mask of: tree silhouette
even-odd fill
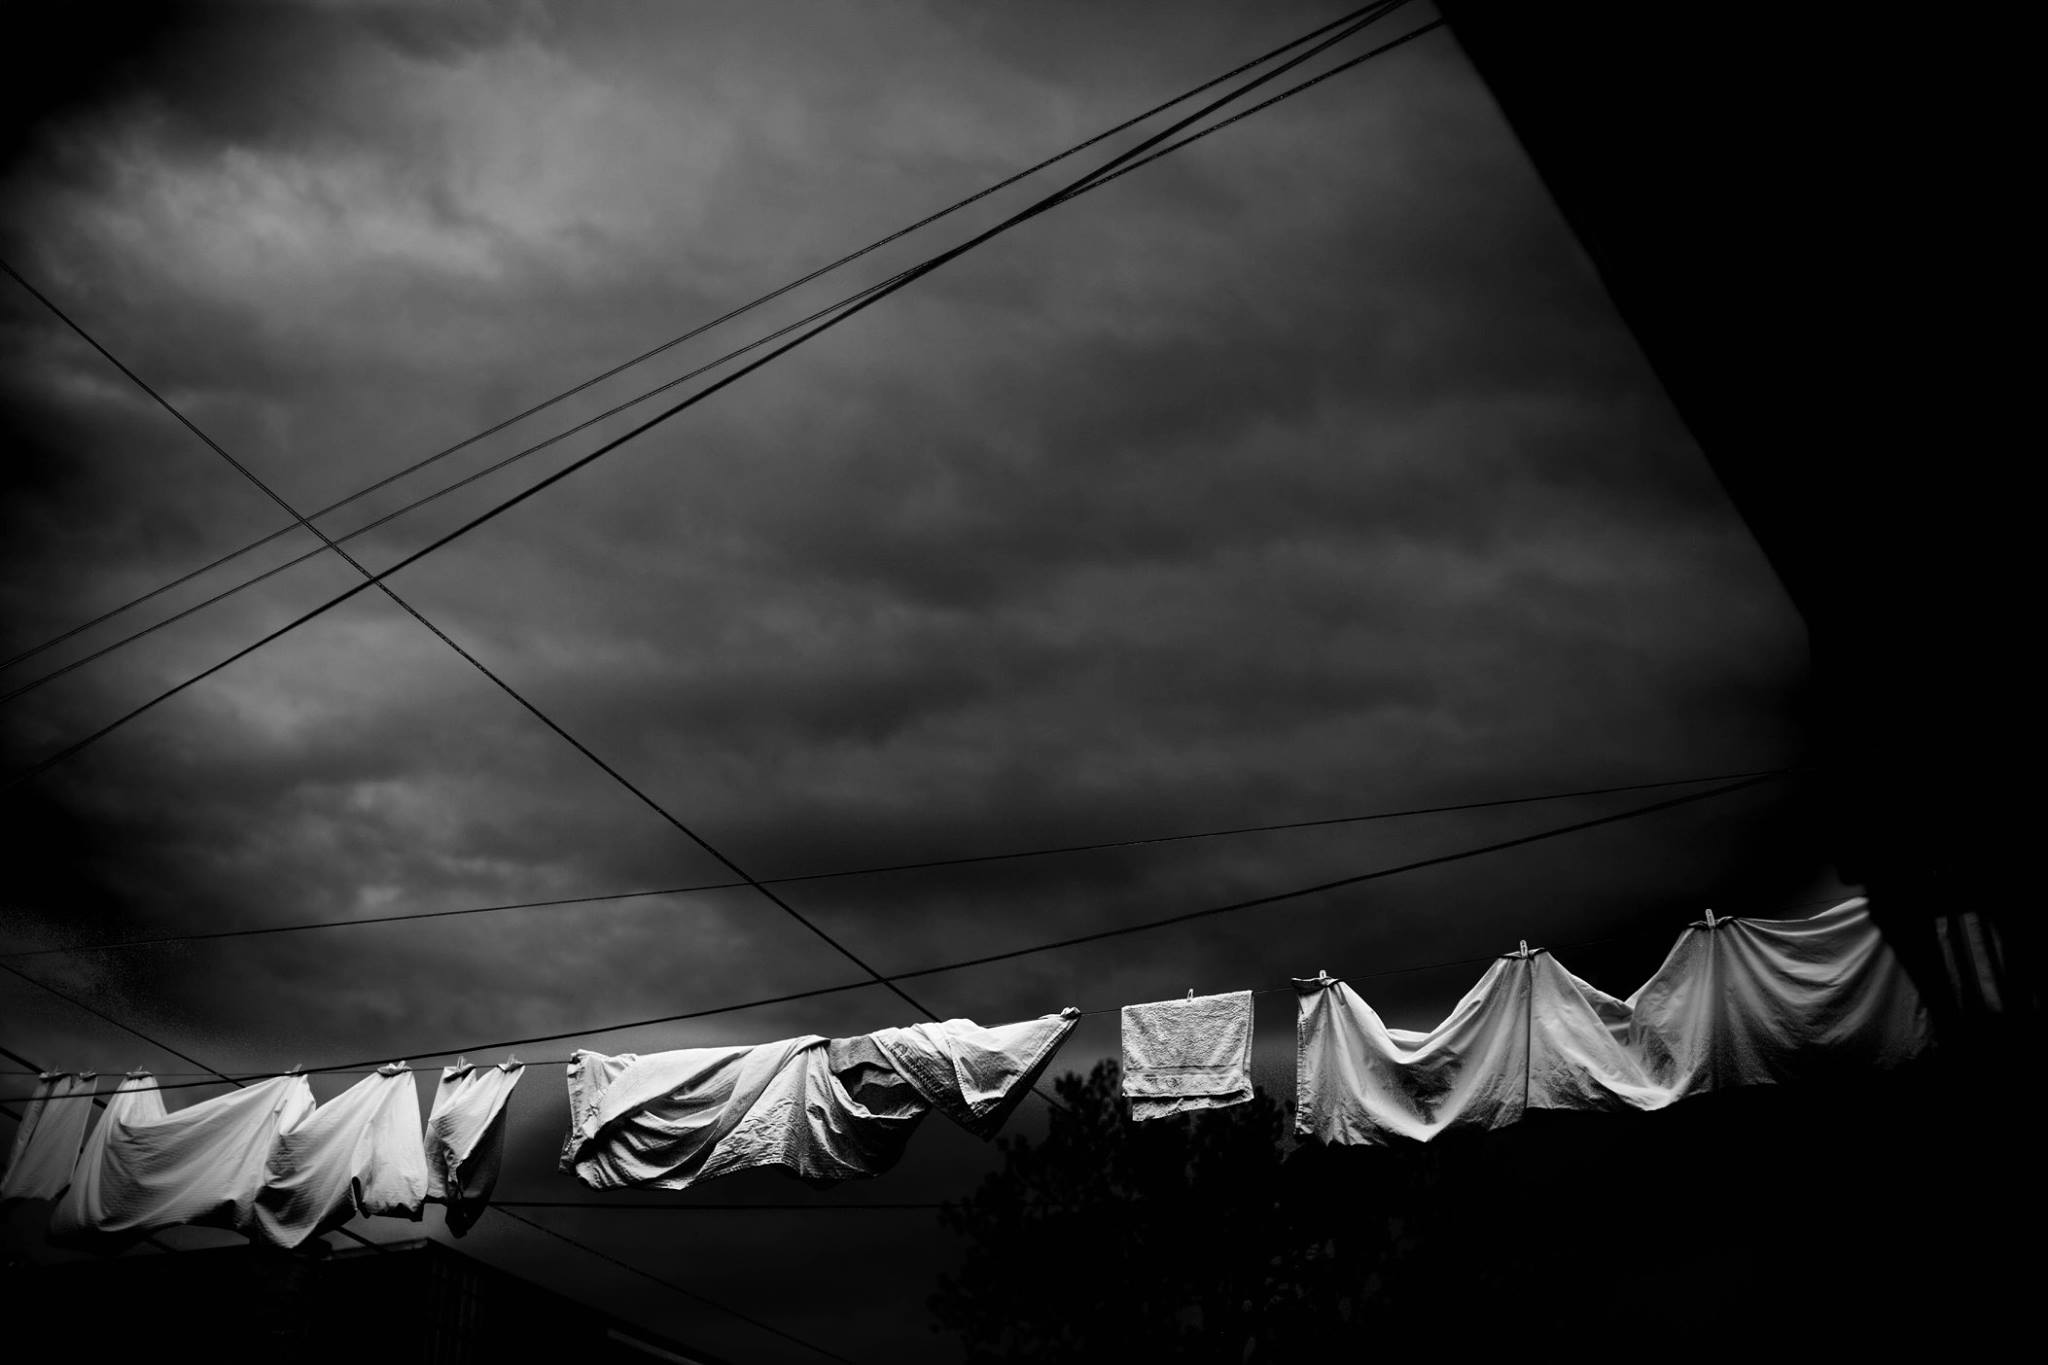
[[[1044,1139],[1002,1138],[1003,1166],[941,1218],[967,1245],[957,1273],[942,1278],[930,1302],[939,1327],[959,1335],[967,1361],[1297,1362],[1320,1353],[1569,1349],[1582,1346],[1694,1358],[1709,1352],[1896,1347],[1904,1334],[1952,1328],[1956,1301],[1990,1313],[2021,1301],[2004,1289],[2023,1263],[2000,1254],[2001,1184],[2021,1169],[2022,1124],[1998,1126],[1998,1144],[1928,1131],[1923,1118],[1955,1103],[1956,1077],[1933,1069],[1836,1085],[1765,1087],[1698,1098],[1657,1114],[1534,1114],[1496,1133],[1450,1133],[1426,1145],[1327,1147],[1290,1138],[1285,1110],[1261,1091],[1246,1105],[1139,1124],[1127,1118],[1113,1061],[1054,1083],[1062,1103]],[[2027,1205],[2038,1210],[2039,1176],[2031,1176]],[[1911,1155],[1887,1135],[1913,1132]]]

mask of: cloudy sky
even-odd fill
[[[1780,767],[1809,758],[1806,635],[1452,34],[1441,30],[1005,234],[394,577],[406,599],[743,868],[763,878]],[[298,508],[317,508],[1344,12],[1342,5],[306,4],[182,9],[66,78],[67,98],[11,132],[0,178],[0,255]],[[16,848],[0,926],[8,949],[726,881],[719,866],[375,593],[364,594],[160,707],[7,797]],[[726,891],[17,961],[15,965],[215,1067],[264,1071],[570,1031],[606,1052],[856,1033],[914,1018],[878,986],[666,1027],[597,1033],[598,1026],[857,980],[862,973],[752,891]],[[1809,798],[1790,780],[1580,835],[1253,912],[918,980],[910,991],[938,1014],[987,1021],[1478,957],[1531,943],[1625,937],[1564,958],[1600,986],[1626,993],[1699,907],[1769,914],[1833,892]],[[0,278],[0,395],[6,426],[0,651],[13,656],[290,520],[18,287]],[[912,969],[1359,873],[1659,800],[1658,792],[793,885],[789,901],[884,971]],[[929,1214],[568,1213],[553,1225],[789,1328],[874,1358],[943,1359],[923,1299],[956,1249]],[[327,555],[0,704],[0,756],[14,773],[357,581]],[[339,535],[969,236],[1134,140],[1132,132],[327,517]],[[763,1361],[803,1354],[495,1219],[464,1248],[708,1348]],[[5,1044],[48,1065],[190,1067],[14,977],[0,978]],[[655,404],[623,413],[350,543],[380,568],[632,425]],[[7,692],[310,547],[301,530],[0,672]],[[551,1164],[567,1115],[557,1068],[536,1068],[518,1092],[505,1197],[577,1198]],[[887,1180],[819,1197],[935,1201],[966,1192],[993,1154],[935,1119]],[[1431,1023],[1481,970],[1470,964],[1389,977],[1364,992],[1397,1024]],[[1291,1003],[1260,1005],[1260,1082],[1291,1091]],[[1084,1020],[1060,1060],[1080,1070],[1117,1048],[1114,1013]],[[742,1177],[678,1201],[814,1198],[799,1185]],[[1417,3],[1373,32],[1385,38],[1434,16]]]

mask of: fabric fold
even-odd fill
[[[1932,1043],[1927,1012],[1859,897],[1802,921],[1707,919],[1687,928],[1650,980],[1622,1001],[1573,976],[1547,952],[1524,950],[1498,960],[1442,1023],[1426,1033],[1389,1029],[1350,988],[1327,978],[1297,981],[1297,1132],[1331,1143],[1376,1144],[1398,1137],[1424,1141],[1456,1127],[1501,1127],[1532,1109],[1652,1109],[1716,1089],[1889,1067],[1917,1055]]]
[[[73,1242],[101,1236],[137,1235],[179,1223],[245,1228],[280,1133],[294,1126],[315,1108],[310,1088],[303,1075],[280,1076],[167,1113],[154,1077],[138,1072],[123,1079],[79,1156],[70,1188],[51,1212],[52,1239]]]
[[[424,1143],[428,1180],[425,1198],[445,1204],[447,1225],[455,1237],[464,1236],[488,1205],[502,1166],[505,1130],[505,1107],[525,1068],[515,1061],[496,1066],[471,1067],[463,1064],[443,1069],[427,1124]]]
[[[365,1078],[280,1132],[267,1163],[266,1180],[255,1198],[243,1230],[257,1239],[288,1249],[362,1214],[420,1219],[429,1177],[421,1139],[418,1094],[410,1067],[391,1066]]]
[[[757,1046],[687,1049],[642,1056],[575,1053],[567,1075],[572,1123],[559,1165],[595,1189],[643,1186],[677,1189],[747,1169],[775,1167],[817,1186],[881,1174],[895,1165],[922,1117],[935,1106],[978,1136],[993,1133],[1049,1060],[1077,1016],[1070,1014],[988,1029],[960,1019],[834,1041],[810,1035]]]
[[[26,1105],[17,1128],[5,1177],[0,1179],[0,1202],[24,1198],[57,1199],[69,1185],[95,1108],[91,1100],[97,1090],[97,1073],[43,1073]]]
[[[1121,1010],[1122,1093],[1129,1101],[1132,1120],[1143,1121],[1195,1110],[1225,1107],[1247,1102],[1253,1097],[1250,1062],[1253,1033],[1253,998],[1250,990],[1231,993],[1127,1006]]]

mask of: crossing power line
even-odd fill
[[[784,885],[1160,845],[1262,833],[1280,832],[1482,810],[1795,773],[1801,769],[1783,768],[1701,776],[1276,823],[1242,826],[1091,843],[1074,844],[861,867],[759,879],[766,885]],[[749,885],[741,880],[704,883],[426,911],[202,931],[0,952],[0,960],[124,950],[198,942],[482,915],[537,908],[552,908],[735,889]]]
[[[307,514],[312,520],[322,518],[771,302],[1123,132],[1369,12],[1389,13],[1399,5],[1380,0],[1328,23],[987,186],[974,193],[590,377]],[[865,289],[674,380],[654,388],[428,496],[409,503],[337,539],[345,541],[604,420],[865,295]],[[78,624],[49,639],[0,660],[0,669],[9,668],[293,532],[296,520]],[[1374,56],[1375,50],[1350,59],[1339,66],[1133,164],[1145,164]],[[320,554],[316,548],[116,643],[114,649]],[[4,701],[67,672],[81,660],[0,697]],[[1403,41],[1441,25],[1437,20],[1405,36]],[[0,268],[28,288],[26,281],[3,261]]]

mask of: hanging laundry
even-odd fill
[[[1246,1103],[1253,1097],[1250,1062],[1253,1028],[1253,996],[1248,990],[1232,993],[1128,1006],[1121,1010],[1122,1088],[1135,1122],[1191,1111]]]
[[[1528,1004],[1525,959],[1507,958],[1496,961],[1439,1026],[1426,1032],[1392,1029],[1345,984],[1325,977],[1298,982],[1296,1131],[1336,1143],[1380,1144],[1393,1135],[1424,1141],[1452,1128],[1498,1126],[1520,1117],[1524,1101]]]
[[[425,1156],[428,1172],[427,1198],[445,1203],[447,1226],[460,1238],[481,1216],[496,1185],[503,1157],[506,1105],[525,1068],[515,1061],[496,1066],[471,1067],[463,1062],[442,1071],[425,1136]]]
[[[122,1080],[80,1155],[70,1188],[51,1213],[52,1239],[85,1241],[96,1235],[135,1234],[183,1223],[246,1228],[280,1133],[292,1128],[316,1107],[304,1076],[279,1076],[167,1114],[154,1077],[137,1072]]]
[[[1390,1029],[1347,986],[1324,977],[1299,981],[1297,1132],[1329,1142],[1375,1144],[1396,1136],[1422,1140],[1460,1126],[1498,1127],[1531,1109],[1654,1109],[1707,1090],[1844,1070],[1888,1066],[1916,1055],[1931,1042],[1927,1014],[1859,898],[1803,921],[1705,920],[1688,928],[1649,982],[1622,1001],[1575,977],[1540,948],[1507,955],[1495,963],[1441,1025],[1425,1033]]]
[[[991,1029],[960,1019],[838,1040],[807,1036],[762,1045],[678,1050],[644,1056],[576,1052],[567,1069],[572,1124],[559,1165],[595,1189],[648,1185],[676,1189],[741,1170],[773,1166],[818,1186],[880,1174],[894,1166],[923,1116],[934,1107],[979,1136],[991,1135],[1044,1068],[1079,1016],[1072,1011]]]
[[[267,1175],[243,1229],[257,1239],[286,1248],[338,1227],[360,1214],[420,1219],[429,1176],[422,1144],[417,1092],[411,1068],[392,1064],[365,1078],[280,1133],[267,1164]]]
[[[42,1073],[18,1124],[6,1174],[0,1181],[0,1201],[24,1198],[57,1199],[68,1186],[95,1107],[91,1099],[97,1088],[96,1073]]]
[[[1629,998],[1628,1044],[1663,1083],[1679,1095],[1895,1065],[1920,1053],[1931,1043],[1931,1024],[1919,995],[1868,913],[1868,902],[1859,897],[1804,920],[1706,919],[1689,927],[1651,978]]]

